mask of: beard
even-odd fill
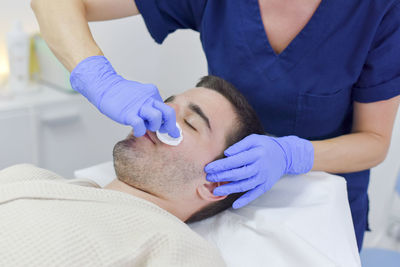
[[[138,142],[136,137],[130,135],[127,139],[120,141],[115,145],[113,150],[114,166],[117,177],[119,180],[131,186],[156,196],[167,196],[179,193],[184,189],[186,184],[191,181],[204,175],[202,166],[182,157],[173,151],[164,148],[156,147],[156,149],[148,149],[148,147]]]

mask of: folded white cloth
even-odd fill
[[[100,187],[104,187],[109,184],[110,182],[116,178],[115,170],[114,169],[113,163],[114,162],[111,161],[103,163],[83,169],[77,170],[74,173],[75,178],[83,178],[83,179],[87,178],[92,180],[96,182]]]
[[[228,266],[294,266],[298,267],[341,266],[346,267],[361,266],[350,210],[347,198],[346,182],[342,177],[331,175],[324,172],[311,172],[305,175],[291,176],[285,176],[268,192],[249,205],[237,210],[229,209],[215,216],[189,226],[219,248],[224,259]]]

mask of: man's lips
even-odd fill
[[[158,141],[158,139],[154,133],[149,131],[145,131],[147,132],[142,136],[141,137],[148,139],[150,141],[154,144],[160,143]],[[137,137],[134,136],[132,131],[128,136],[129,139],[135,140]]]
[[[150,136],[149,132],[147,131],[145,135],[143,136],[149,139],[153,144],[157,144],[156,143],[154,140],[155,137],[154,136]]]

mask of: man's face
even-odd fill
[[[197,183],[205,182],[206,174],[204,170],[205,165],[212,161],[226,149],[225,145],[226,135],[234,128],[235,117],[233,108],[227,99],[217,92],[206,88],[199,87],[191,89],[181,94],[168,98],[165,102],[175,110],[176,118],[182,129],[183,141],[177,146],[170,146],[161,142],[154,132],[147,131],[147,136],[136,138],[131,134],[124,140],[117,143],[114,148],[114,164],[118,179],[136,188],[159,197],[175,195],[179,193],[181,197],[194,195]],[[197,114],[202,112],[204,116]]]

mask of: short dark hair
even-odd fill
[[[219,77],[210,75],[201,78],[195,87],[204,87],[215,91],[221,94],[230,102],[233,107],[236,117],[235,127],[226,135],[226,147],[227,148],[251,134],[265,134],[264,129],[255,111],[246,99],[234,85]],[[238,193],[231,194],[222,200],[208,205],[195,213],[185,222],[188,223],[199,221],[214,215],[232,206],[233,202],[246,192]],[[223,153],[216,158],[217,159],[226,157]]]

